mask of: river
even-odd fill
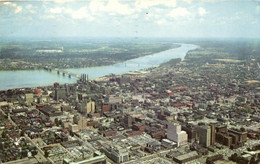
[[[89,79],[93,79],[107,75],[112,74],[110,73],[117,74],[122,74],[128,72],[155,67],[174,58],[180,58],[184,59],[185,56],[188,51],[196,48],[199,46],[188,44],[181,44],[181,47],[168,50],[157,53],[150,55],[128,60],[124,62],[111,65],[107,66],[85,68],[65,69],[68,71],[77,74],[82,74],[84,73],[89,75]],[[67,83],[72,83],[76,82],[76,78],[71,78],[71,79],[66,76],[58,75],[56,71],[50,72],[43,70],[19,70],[17,71],[0,71],[0,90],[4,90],[16,88],[44,86],[53,84],[54,82],[58,82],[62,84]]]

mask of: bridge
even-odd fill
[[[78,79],[80,81],[84,83],[92,84],[93,85],[97,87],[101,87],[99,85],[94,82],[90,80],[88,80],[88,75],[84,74],[80,75],[73,73],[63,70],[56,68],[44,67],[43,69],[50,72],[54,71],[57,72],[58,75],[62,74],[64,76],[68,76],[70,78],[74,77]]]
[[[70,78],[74,77],[78,79],[82,78],[81,77],[80,75],[73,73],[63,70],[56,68],[44,67],[43,69],[50,72],[54,71],[58,73],[56,74],[60,74],[58,75],[62,74],[64,76],[68,76]]]

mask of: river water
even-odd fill
[[[71,73],[80,74],[84,73],[89,75],[89,79],[92,79],[100,77],[111,74],[111,73],[116,74],[122,74],[128,72],[155,67],[174,58],[180,58],[184,59],[185,56],[188,51],[196,48],[199,46],[188,44],[181,44],[181,47],[164,51],[150,55],[137,58],[129,60],[124,62],[111,65],[107,66],[95,67],[85,68],[65,69]],[[44,86],[53,84],[54,82],[58,82],[62,84],[67,83],[72,83],[76,82],[76,78],[71,78],[71,79],[66,76],[58,75],[56,71],[50,72],[43,70],[23,70],[21,71],[0,71],[0,90],[4,90],[16,88]]]

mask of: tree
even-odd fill
[[[242,127],[239,129],[243,132],[245,132],[246,131],[244,127]]]
[[[25,133],[23,129],[20,133],[20,136],[24,136]]]
[[[4,149],[4,145],[1,141],[0,143],[0,149],[3,150]]]
[[[238,157],[237,153],[232,154],[229,158],[229,160],[234,161],[236,161],[237,157]]]
[[[74,134],[72,131],[69,131],[69,133],[73,138]]]
[[[250,164],[257,164],[258,163],[255,158],[256,157],[253,157],[250,162]]]
[[[23,148],[21,155],[23,158],[27,156],[27,151],[24,149]]]
[[[44,152],[44,155],[47,159],[49,157],[49,153],[46,149]]]
[[[38,151],[35,149],[33,149],[32,152],[31,151],[33,158],[36,154],[37,156]]]
[[[59,125],[62,125],[62,121],[60,119],[59,121]]]
[[[2,138],[7,138],[7,133],[5,129],[2,133]]]
[[[54,121],[57,127],[59,124],[58,118],[54,118],[56,119]]]

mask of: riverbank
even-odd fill
[[[88,41],[86,45],[84,41],[82,43],[66,42],[61,42],[62,46],[63,45],[61,50],[57,51],[57,48],[53,47],[54,42],[48,42],[43,45],[39,42],[30,42],[13,42],[6,44],[0,45],[0,70],[6,71],[9,70],[29,70],[40,69],[45,67],[62,69],[77,68],[95,67],[102,66],[106,66],[114,64],[119,63],[136,58],[161,52],[167,50],[180,47],[180,44],[173,44],[169,42],[153,41],[130,41],[120,42],[116,41],[106,42],[95,42],[91,43]]]
[[[174,58],[181,58],[183,59],[188,51],[197,48],[197,46],[188,44],[182,44],[181,47],[146,56],[125,61],[125,62],[115,64],[108,66],[96,67],[73,69],[66,69],[66,71],[79,75],[84,74],[88,74],[90,80],[96,79],[107,75],[114,74],[118,75],[127,73],[159,66],[160,64],[168,61]],[[62,75],[58,75],[54,72],[50,72],[42,70],[29,70],[27,71],[0,71],[0,90],[4,90],[16,88],[33,87],[49,85],[53,84],[55,81],[61,84],[68,83],[75,83],[77,79],[71,79]]]

